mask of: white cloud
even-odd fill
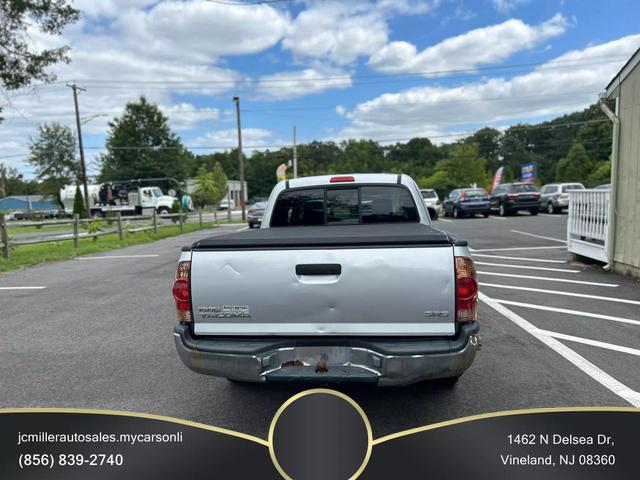
[[[531,0],[490,0],[495,9],[502,13],[507,13],[511,11],[521,5],[529,2]]]
[[[282,43],[284,48],[292,51],[294,55],[301,59],[308,58],[331,61],[339,65],[346,65],[356,60],[359,56],[372,54],[388,42],[388,28],[387,21],[390,16],[400,14],[424,14],[437,6],[440,1],[399,0],[401,1],[381,0],[375,2],[363,0],[353,0],[342,2],[332,0],[312,1],[310,6],[299,14],[293,21]]]
[[[112,27],[127,48],[137,51],[148,57],[210,62],[223,55],[234,55],[256,53],[266,49],[279,42],[289,25],[289,15],[268,5],[256,5],[248,8],[203,1],[165,1],[148,10],[129,10],[118,17]]]
[[[324,67],[320,66],[315,68],[309,68],[297,71],[287,71],[261,77],[257,85],[257,92],[258,96],[268,99],[290,99],[316,93],[320,93],[327,90],[337,88],[349,88],[352,84],[351,76],[343,70]]]
[[[158,0],[72,0],[72,6],[80,10],[83,15],[92,18],[104,17],[106,18],[118,16],[122,11],[133,8],[144,7],[158,3]]]
[[[512,19],[496,25],[475,29],[458,36],[447,39],[418,53],[415,45],[402,41],[392,42],[373,54],[367,65],[376,70],[388,73],[417,73],[436,76],[439,71],[471,69],[481,65],[499,63],[519,51],[533,48],[542,42],[565,32],[569,22],[563,15],[559,14],[536,26],[527,25],[520,20]]]
[[[632,35],[607,43],[569,52],[536,68],[531,72],[508,78],[499,77],[452,87],[431,86],[414,88],[395,93],[388,93],[358,105],[346,115],[352,123],[340,132],[339,137],[408,138],[426,131],[447,131],[471,125],[486,124],[565,113],[583,108],[597,100],[596,92],[601,91],[633,52],[640,46],[640,35]]]
[[[229,149],[237,147],[237,129],[228,129],[213,131],[207,133],[199,137],[189,140],[188,146],[195,147],[214,147],[218,149]],[[262,150],[274,145],[274,136],[273,132],[267,129],[259,128],[243,128],[242,133],[243,149],[254,150]]]

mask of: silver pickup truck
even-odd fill
[[[431,379],[445,379],[452,384],[471,364],[479,348],[476,275],[466,242],[433,227],[416,183],[407,175],[383,174],[358,174],[301,178],[279,182],[271,193],[260,229],[204,239],[182,249],[173,287],[179,322],[174,331],[176,349],[184,365],[197,372],[244,382],[369,382],[384,385],[404,385]]]

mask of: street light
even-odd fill
[[[240,201],[242,212],[242,218],[243,222],[246,218],[245,207],[245,193],[244,180],[245,176],[244,167],[244,162],[242,150],[241,122],[240,117],[240,100],[239,96],[234,96],[232,99],[236,106],[237,120],[238,150],[239,171],[240,179]]]

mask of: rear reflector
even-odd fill
[[[173,296],[176,302],[176,306],[178,319],[181,323],[191,323],[191,309],[190,286],[190,261],[183,261],[178,263],[175,279],[172,289]]]
[[[356,179],[352,176],[335,176],[330,179],[330,183],[335,183],[350,182],[354,182],[355,180]]]
[[[456,281],[456,321],[460,323],[472,322],[477,320],[478,285],[477,285],[475,268],[472,260],[467,257],[455,257]]]

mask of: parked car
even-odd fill
[[[235,207],[235,203],[233,199],[229,198],[224,198],[219,204],[217,209],[220,210],[226,211],[227,210],[233,210]]]
[[[492,211],[497,211],[502,217],[516,212],[520,210],[527,210],[533,215],[537,215],[539,210],[540,193],[535,185],[531,183],[523,183],[511,183],[498,185],[492,192],[490,199],[490,207]]]
[[[445,200],[443,206],[445,216],[452,216],[455,218],[461,218],[467,215],[473,216],[477,213],[482,214],[486,219],[490,214],[490,203],[488,193],[483,188],[460,188],[452,191]]]
[[[425,205],[430,215],[432,220],[437,220],[440,214],[442,214],[442,204],[438,196],[436,191],[433,189],[421,189],[420,191]]]
[[[560,213],[563,209],[568,208],[569,202],[569,192],[573,190],[584,190],[585,188],[583,184],[579,183],[555,183],[544,185],[540,191],[540,208],[544,209],[548,214]]]
[[[251,205],[247,213],[247,216],[249,228],[253,228],[261,225],[263,218],[264,213],[268,202],[258,202],[252,205]]]
[[[436,378],[452,385],[472,363],[480,346],[477,312],[478,287],[475,268],[466,242],[432,226],[417,184],[407,175],[385,174],[357,174],[290,179],[278,183],[270,197],[261,229],[207,238],[182,249],[172,290],[179,318],[173,335],[179,359],[189,368],[200,373],[251,382],[317,382],[321,383],[360,382],[382,385],[404,385]]]
[[[602,184],[595,187],[594,188],[594,189],[599,190],[611,190],[611,184]]]

